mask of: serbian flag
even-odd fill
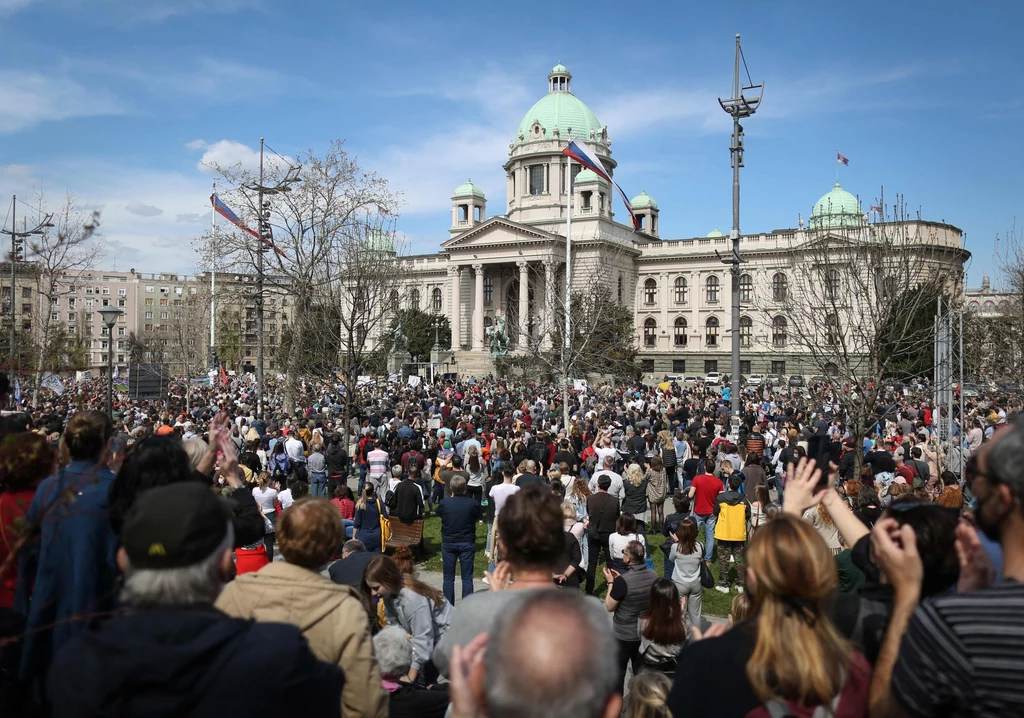
[[[211,203],[215,211],[226,219],[231,223],[257,239],[261,239],[258,232],[248,227],[219,197],[215,192],[210,198]],[[282,257],[287,258],[287,254],[272,242],[268,240],[261,240],[265,246],[273,249]]]
[[[221,365],[221,381],[224,386],[228,383],[228,378],[225,369],[223,365]]]
[[[578,138],[572,138],[566,147],[562,150],[562,154],[568,156],[610,183],[618,190],[629,213],[634,231],[639,231],[640,227],[639,221],[632,209],[631,204],[620,186],[615,183],[599,158]]]
[[[841,163],[845,166],[849,166],[849,159],[837,151],[837,161]]]
[[[877,205],[871,205],[870,207],[870,211],[876,214],[880,215],[884,212],[883,211],[882,207]]]

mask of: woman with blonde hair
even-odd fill
[[[843,546],[839,531],[823,502],[803,513],[803,518],[813,526],[825,541],[832,554],[836,555],[842,552]]]
[[[648,482],[645,478],[643,470],[639,464],[631,463],[626,469],[623,476],[623,488],[624,496],[622,500],[620,510],[632,514],[638,524],[640,533],[645,533],[649,507],[647,495]]]
[[[811,715],[820,706],[828,716],[866,716],[871,667],[839,632],[829,617],[828,606],[838,587],[838,574],[834,558],[823,538],[809,523],[791,515],[780,515],[762,527],[750,541],[746,556],[752,619],[740,623],[730,630],[723,625],[710,628],[705,638],[715,636],[717,640],[700,640],[681,651],[674,685],[668,703],[674,715],[746,716],[762,707],[772,715]]]
[[[669,709],[667,701],[672,687],[672,680],[663,673],[652,671],[643,671],[632,679],[630,684],[628,704],[626,714],[627,718],[669,718],[672,714]]]
[[[647,489],[646,493],[651,513],[651,530],[660,531],[664,520],[663,507],[667,493],[668,484],[666,467],[661,456],[655,456],[650,459],[649,465],[643,477],[647,482]]]

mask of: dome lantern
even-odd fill
[[[535,140],[556,139],[567,141],[570,137],[581,138],[590,142],[608,143],[607,128],[601,124],[593,111],[570,91],[572,75],[565,66],[559,63],[549,72],[549,92],[539,100],[527,111],[519,125],[512,143],[513,147]],[[554,133],[556,126],[558,130],[557,137]]]
[[[471,179],[468,180],[454,189],[452,196],[452,224],[449,231],[453,236],[480,224],[486,220],[486,199],[485,194],[481,188],[472,183]]]
[[[629,203],[639,223],[639,231],[657,238],[658,234],[658,219],[659,211],[657,202],[642,189],[641,193],[633,198]]]

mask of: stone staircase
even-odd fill
[[[460,377],[484,377],[493,372],[493,369],[488,351],[475,352],[470,350],[460,350],[455,352],[457,365],[456,370]]]

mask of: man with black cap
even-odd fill
[[[257,623],[228,617],[212,605],[233,572],[232,555],[233,531],[226,507],[210,489],[197,483],[179,483],[151,489],[140,497],[126,517],[117,561],[125,576],[121,599],[129,610],[91,627],[64,646],[51,667],[47,686],[54,716],[139,715],[150,716],[222,716],[227,710],[234,714],[338,716],[344,678],[339,667],[317,661],[297,627],[275,623]]]

